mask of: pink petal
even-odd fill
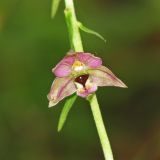
[[[97,57],[96,57],[92,54],[91,53],[87,53],[79,52],[77,56],[79,60],[80,61],[86,65],[87,66],[91,68],[96,68],[102,65],[102,61],[101,58]]]
[[[90,94],[96,91],[97,89],[97,85],[94,84],[91,88],[88,89],[88,93]]]
[[[70,53],[66,56],[57,64],[55,68],[52,69],[52,72],[58,77],[65,77],[69,75],[70,74],[71,74],[72,68],[73,62],[74,64],[75,60],[77,60],[83,63],[90,68],[96,68],[100,66],[101,66],[102,62],[101,58],[97,57],[96,58],[93,54],[89,53],[77,52],[72,52],[74,53]]]
[[[86,98],[89,94],[87,91],[82,93],[77,91],[77,95],[83,98]]]
[[[83,91],[85,92],[79,92],[77,89],[77,95],[81,97],[85,98],[89,95],[93,93],[97,90],[97,86],[95,86],[93,87],[91,89]]]
[[[93,81],[93,83],[94,83],[98,86],[113,86],[126,88],[127,86],[119,79],[107,68],[103,66],[97,68],[96,69],[90,70],[89,69],[89,73]]]
[[[53,83],[51,87],[50,93],[49,93],[47,97],[48,97],[49,101],[49,107],[55,106],[57,103],[66,97],[69,96],[75,92],[76,92],[76,88],[74,82],[72,81],[74,80],[68,77],[63,77],[65,78],[56,78]]]
[[[71,73],[73,62],[74,64],[75,58],[75,54],[71,54],[66,56],[56,65],[56,67],[52,69],[52,72],[58,77],[63,77],[67,76]]]

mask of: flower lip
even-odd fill
[[[89,77],[89,74],[84,74],[86,75],[81,75],[76,78],[75,77],[75,82],[82,84],[85,89],[85,86],[86,82]]]

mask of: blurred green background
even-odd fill
[[[59,11],[54,20],[51,20],[50,16],[51,0],[0,0],[0,160],[104,160],[96,129],[88,102],[81,98],[78,98],[68,117],[67,122],[61,133],[57,133],[57,126],[58,120],[64,101],[55,107],[48,109],[48,101],[46,97],[48,93],[54,77],[51,70],[56,64],[69,50],[69,44],[68,35],[63,12],[64,6],[64,2],[61,3]],[[91,52],[103,58],[104,64],[109,67],[112,71],[128,85],[129,89],[123,89],[111,87],[100,88],[97,93],[103,116],[114,154],[115,160],[160,160],[160,53],[160,0],[155,0],[75,0],[75,4],[78,18],[87,26],[101,33],[107,40],[107,44],[93,36],[82,33],[82,37],[85,51]]]

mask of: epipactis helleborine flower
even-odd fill
[[[109,69],[102,65],[102,61],[101,58],[97,57],[90,53],[76,52],[72,52],[74,53],[68,53],[52,70],[56,77],[52,84],[51,89],[47,97],[48,97],[49,101],[49,107],[55,106],[57,103],[66,97],[76,92],[78,96],[83,97],[85,97],[84,98],[93,93],[97,90],[98,86],[113,86],[126,88],[127,86],[110,71]]]

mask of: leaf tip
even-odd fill
[[[60,1],[62,0],[52,0],[52,4],[51,13],[51,19],[54,19],[55,16],[59,7]]]
[[[85,32],[96,36],[102,40],[106,43],[107,41],[102,35],[97,32],[95,32],[95,31],[88,28],[84,26],[81,22],[77,22],[78,27],[83,31]]]
[[[62,126],[58,125],[57,131],[60,132],[62,128]]]

